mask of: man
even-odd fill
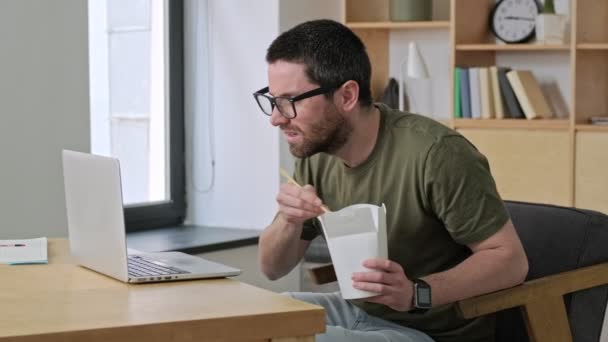
[[[353,287],[379,294],[362,300],[345,301],[337,294],[292,293],[293,297],[324,306],[327,314],[327,330],[317,341],[490,341],[493,337],[493,319],[489,317],[466,321],[457,316],[453,302],[515,285],[524,280],[528,268],[526,256],[490,173],[487,161],[468,141],[456,132],[425,117],[393,110],[382,104],[372,104],[370,88],[370,62],[362,42],[345,26],[329,20],[317,20],[301,24],[275,38],[267,52],[269,86],[254,94],[259,106],[270,118],[271,124],[281,129],[293,155],[297,158],[294,177],[303,187],[292,184],[283,184],[277,197],[279,208],[277,215],[260,237],[260,263],[262,272],[270,279],[277,279],[288,273],[302,258],[312,239],[320,233],[316,217],[323,214],[323,206],[335,211],[355,203],[386,204],[389,260],[378,259],[366,260],[363,265],[371,271],[352,274]],[[432,293],[426,306],[421,296],[414,300],[415,284],[417,289]]]

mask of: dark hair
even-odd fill
[[[372,103],[370,83],[371,73],[371,64],[364,45],[360,39],[347,27],[335,21],[323,19],[304,22],[283,33],[276,38],[267,50],[266,59],[267,63],[273,63],[279,60],[283,60],[288,62],[303,63],[306,67],[306,73],[310,81],[324,87],[339,87],[348,80],[355,80],[359,86],[359,102],[362,107],[369,107]],[[326,95],[331,97],[331,93]]]

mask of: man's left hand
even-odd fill
[[[383,304],[397,311],[407,311],[412,309],[413,283],[406,276],[402,267],[398,263],[385,259],[369,259],[364,261],[363,266],[372,270],[368,272],[357,272],[352,274],[353,287],[360,290],[378,293],[378,296],[363,299],[369,302]]]

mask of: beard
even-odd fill
[[[293,144],[289,144],[290,151],[296,158],[305,158],[321,152],[332,154],[345,145],[353,129],[351,125],[346,120],[337,110],[335,106],[332,106],[323,113],[323,119],[310,125],[308,132],[304,132],[296,127],[285,127],[298,132],[302,135],[303,139],[302,143],[298,145]]]

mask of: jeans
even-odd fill
[[[339,292],[331,293],[317,293],[289,292],[285,294],[295,299],[321,306],[326,310],[326,332],[323,334],[316,335],[316,342],[434,342],[429,336],[422,332],[393,323],[367,314],[363,310],[343,299]]]

